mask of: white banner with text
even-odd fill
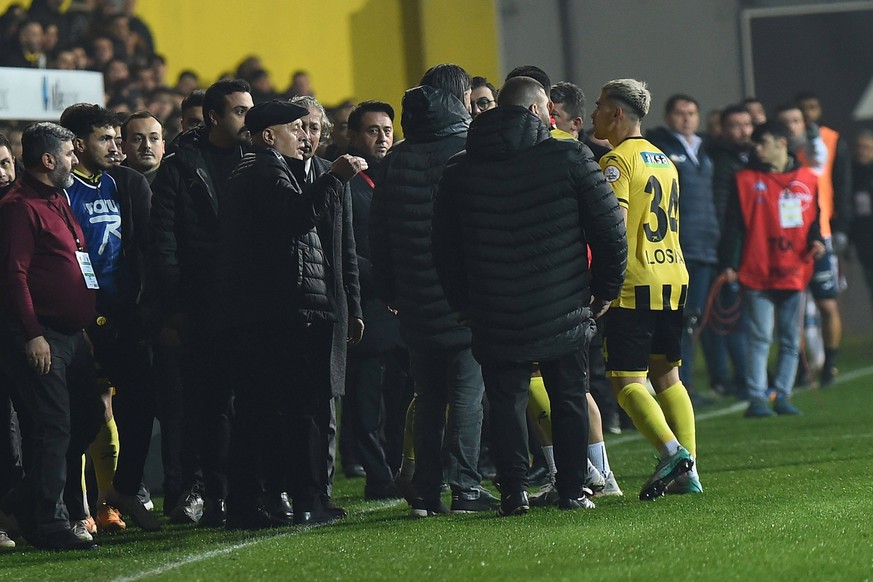
[[[102,74],[97,72],[41,69],[7,68],[0,68],[0,120],[57,121],[65,108],[76,103],[90,103],[104,105],[105,101]]]

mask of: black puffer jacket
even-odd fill
[[[454,157],[446,168],[436,201],[433,237],[435,261],[450,305],[468,315],[473,334],[473,352],[478,360],[531,361],[559,357],[580,346],[590,332],[591,314],[589,307],[592,291],[599,299],[608,300],[619,296],[627,261],[627,243],[624,223],[618,203],[587,146],[582,143],[551,139],[548,127],[523,107],[501,107],[480,115],[471,126],[466,151]],[[586,245],[590,245],[593,262],[589,273]]]
[[[459,324],[447,302],[435,269],[431,249],[431,227],[434,199],[445,164],[450,157],[463,149],[470,121],[469,113],[457,98],[444,91],[427,86],[408,89],[403,99],[402,125],[406,140],[395,145],[382,162],[371,205],[369,236],[373,281],[382,300],[397,309],[401,324],[401,333],[411,347],[449,349],[469,347],[471,339],[469,328]]]
[[[214,295],[218,226],[218,185],[213,183],[203,152],[208,143],[207,129],[200,127],[178,136],[176,152],[165,157],[151,186],[153,194],[152,199],[149,254],[150,280],[148,284],[149,295],[155,299],[159,317],[166,317],[179,313],[190,315],[201,325],[208,324],[214,309]]]
[[[328,321],[335,321],[334,304],[328,296],[329,281],[326,268],[327,262],[316,227],[319,215],[332,205],[342,203],[343,183],[332,174],[326,173],[302,190],[283,156],[271,148],[259,148],[244,156],[231,175],[222,204],[218,269],[218,318],[223,326],[232,328],[253,324]]]

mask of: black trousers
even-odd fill
[[[202,474],[200,470],[198,435],[195,424],[186,423],[185,409],[197,406],[197,399],[193,394],[184,390],[181,371],[182,349],[178,346],[168,346],[155,343],[153,347],[153,377],[155,385],[157,403],[156,414],[161,426],[161,454],[164,477],[163,486],[165,512],[171,510],[176,504],[181,493],[196,482],[202,482]]]
[[[21,429],[13,403],[13,396],[17,399],[12,379],[0,368],[0,497],[20,482],[23,478]]]
[[[102,371],[116,389],[116,394],[113,400],[113,412],[119,431],[119,454],[116,472],[113,483],[115,489],[122,493],[133,495],[137,493],[143,478],[143,471],[150,444],[156,407],[156,401],[152,370],[151,348],[131,324],[110,317],[106,325],[91,327],[88,332],[94,346],[95,359]]]
[[[313,511],[321,494],[324,471],[324,440],[319,429],[318,417],[331,395],[324,390],[333,325],[325,323],[316,323],[305,328],[267,324],[236,330],[231,341],[233,352],[228,359],[234,364],[230,376],[236,383],[234,407],[235,412],[230,453],[228,511],[233,512],[249,505],[262,495],[265,465],[286,459],[290,490],[295,512]]]
[[[555,460],[558,470],[556,481],[559,494],[564,497],[578,497],[584,485],[587,465],[588,423],[588,410],[586,392],[587,360],[588,343],[571,352],[551,360],[540,360],[539,365],[550,401]],[[530,384],[531,362],[482,361],[482,372],[491,409],[492,430],[496,437],[493,444],[495,462],[500,479],[502,492],[506,495],[527,489],[529,458],[526,412]]]
[[[393,476],[387,461],[383,443],[382,431],[383,427],[383,391],[388,354],[369,354],[348,358],[346,392],[343,403],[343,426],[354,430],[357,456],[367,475],[367,487],[384,487],[390,485]]]
[[[103,415],[103,408],[96,386],[93,361],[83,331],[67,334],[46,328],[43,334],[51,349],[51,367],[47,375],[38,375],[27,363],[24,353],[24,339],[18,330],[5,330],[0,356],[4,370],[12,378],[31,426],[24,438],[31,440],[32,459],[28,463],[29,469],[23,481],[10,493],[11,502],[3,505],[11,506],[24,534],[38,536],[69,527],[68,521],[85,518],[81,500],[77,500],[77,506],[69,511],[64,501],[64,492],[69,467],[80,467],[82,455],[97,434]]]
[[[187,437],[193,441],[196,454],[184,457],[190,462],[183,463],[183,482],[187,485],[196,483],[198,466],[192,461],[198,459],[206,497],[217,498],[227,498],[227,473],[231,423],[234,410],[233,406],[235,379],[229,373],[232,355],[228,345],[231,340],[226,334],[207,331],[201,328],[181,349],[181,367],[183,393],[183,438]]]

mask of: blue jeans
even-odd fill
[[[726,335],[719,334],[708,325],[699,335],[700,343],[703,350],[708,372],[710,386],[720,384],[727,388],[744,382],[745,354],[746,335],[741,324],[738,329]],[[689,275],[689,285],[684,312],[686,324],[683,329],[682,346],[682,364],[680,370],[680,377],[685,387],[694,388],[693,369],[695,354],[694,334],[705,309],[709,294],[716,276],[716,266],[696,261],[689,261],[686,265]],[[718,299],[725,305],[733,304],[736,300],[738,291],[724,285]],[[736,381],[732,381],[728,363],[729,358],[733,365]]]
[[[690,261],[685,264],[689,275],[688,289],[684,311],[685,317],[685,325],[683,326],[680,377],[684,385],[689,388],[693,388],[693,369],[695,349],[694,333],[698,322],[703,313],[711,286],[715,276],[715,266],[697,261]],[[711,360],[708,356],[709,349],[708,336],[705,332],[701,336],[701,342],[708,361]]]
[[[746,385],[750,400],[766,401],[768,388],[767,373],[768,356],[773,339],[774,323],[778,325],[778,336],[779,346],[776,373],[774,379],[774,387],[779,395],[786,398],[791,395],[798,364],[801,335],[800,291],[760,291],[744,288],[748,339],[748,346],[746,372]]]
[[[745,313],[741,313],[739,321],[730,325],[730,330],[728,334],[717,333],[711,324],[701,335],[704,346],[711,385],[719,384],[732,390],[743,391],[745,383],[745,371],[747,344]],[[718,299],[725,306],[734,305],[740,298],[740,287],[737,282],[732,285],[728,284],[722,286]],[[728,358],[733,368],[733,376],[728,364]],[[726,331],[723,325],[721,331]],[[711,347],[706,348],[707,344]]]
[[[472,490],[481,483],[481,475],[477,472],[483,411],[482,406],[484,385],[480,366],[473,357],[470,348],[456,350],[410,349],[412,375],[415,383],[416,401],[414,424],[414,435],[416,466],[413,482],[417,495],[427,500],[439,499],[443,475],[442,451],[445,432],[445,449],[448,456],[446,478],[453,492]]]

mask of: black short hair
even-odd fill
[[[197,89],[191,92],[181,103],[180,110],[183,111],[190,108],[203,106],[205,91]]]
[[[765,135],[770,135],[777,139],[782,138],[786,140],[786,142],[790,141],[790,132],[787,125],[777,119],[770,120],[756,127],[752,133],[751,140],[754,143],[760,143]]]
[[[68,129],[57,124],[49,122],[38,122],[25,128],[22,134],[22,162],[26,168],[32,168],[41,165],[43,154],[48,153],[56,157],[60,156],[62,144],[67,141],[71,141],[76,137],[74,133]]]
[[[688,102],[693,103],[699,112],[700,107],[698,101],[694,98],[687,94],[677,93],[679,94],[674,94],[669,97],[665,105],[665,114],[671,113],[679,102]]]
[[[749,114],[749,113],[745,106],[741,104],[732,104],[727,106],[721,111],[720,116],[720,121],[723,125],[731,115],[741,114],[739,113]]]
[[[473,76],[471,79],[471,89],[474,90],[483,87],[487,87],[490,91],[492,95],[492,99],[497,100],[498,89],[483,76]]]
[[[463,102],[465,93],[471,89],[471,80],[470,76],[463,68],[458,65],[452,64],[440,64],[428,69],[422,77],[419,84],[426,85],[449,92]]]
[[[790,101],[781,104],[776,107],[774,111],[774,115],[778,115],[786,111],[794,110],[798,110],[803,113],[802,109],[800,106],[799,102],[794,101]]]
[[[0,148],[5,147],[9,149],[9,150],[11,154],[12,149],[11,145],[8,139],[5,134],[1,133],[0,134]]]
[[[110,110],[95,104],[91,104],[79,103],[66,108],[60,118],[60,125],[70,130],[79,138],[86,138],[92,134],[97,128],[112,127],[118,126],[118,117],[116,113]]]
[[[798,103],[807,100],[813,100],[820,101],[819,96],[811,91],[801,91],[795,95],[794,100]]]
[[[209,114],[212,110],[224,115],[224,97],[231,94],[239,92],[244,93],[251,93],[251,88],[248,82],[242,79],[233,79],[231,80],[222,80],[218,81],[209,87],[204,93],[203,108],[203,116],[205,125],[207,129],[211,128],[213,124]]]
[[[541,84],[545,90],[547,95],[550,95],[551,91],[551,81],[547,73],[539,67],[532,65],[524,65],[513,68],[506,76],[505,81],[515,77],[524,76],[533,78]]]
[[[150,112],[146,110],[142,110],[131,114],[127,117],[121,125],[121,136],[123,140],[127,140],[127,127],[130,122],[136,119],[146,119],[151,118],[158,122],[163,130],[163,125],[159,119]]]
[[[363,116],[367,113],[372,112],[384,112],[393,122],[395,117],[395,112],[392,106],[386,102],[376,101],[364,101],[356,106],[354,110],[350,113],[348,120],[348,129],[352,131],[360,131]]]
[[[196,72],[190,69],[185,69],[178,74],[177,79],[178,81],[185,77],[190,77],[198,81],[199,77]]]
[[[579,117],[584,119],[585,115],[585,96],[581,89],[577,86],[568,82],[559,82],[552,87],[549,94],[551,101],[556,104],[561,104],[566,112],[573,118]]]

